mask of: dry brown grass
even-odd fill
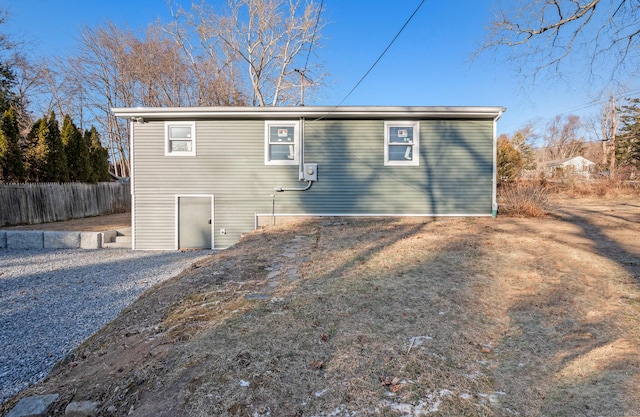
[[[499,191],[499,213],[506,215],[518,217],[539,217],[547,215],[552,208],[551,197],[552,194],[549,188],[541,184],[520,182],[512,184],[506,184],[501,187]]]
[[[632,416],[640,409],[640,241],[640,204],[637,199],[617,203],[577,201],[561,205],[547,218],[357,220],[308,222],[283,226],[256,233],[143,296],[117,319],[77,350],[68,362],[58,366],[49,380],[22,394],[60,392],[56,415],[62,415],[69,400],[100,400],[103,415],[170,416],[465,416]]]
[[[564,196],[575,198],[595,197],[598,198],[616,198],[634,196],[640,195],[640,184],[619,179],[602,178],[595,180],[574,180],[560,183],[558,189],[559,193]]]

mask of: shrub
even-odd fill
[[[537,184],[519,183],[505,185],[499,188],[499,213],[519,217],[539,217],[547,215],[552,206],[550,198],[550,191],[545,187]]]
[[[497,171],[498,181],[501,183],[508,183],[516,180],[525,166],[525,160],[521,154],[506,137],[502,136],[497,140]]]

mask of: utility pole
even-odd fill
[[[612,180],[615,176],[615,161],[616,157],[615,153],[616,145],[615,146],[616,138],[616,129],[617,131],[616,117],[615,98],[612,94],[611,103],[611,115],[612,119],[611,126],[611,142],[610,147],[611,145],[610,153],[611,151],[610,170],[610,177]]]
[[[300,96],[301,94],[300,105],[303,106],[304,106],[304,78],[305,80],[304,70],[296,69],[294,69],[294,71],[299,73],[300,75]]]

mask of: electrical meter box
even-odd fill
[[[302,179],[306,181],[317,181],[317,174],[318,164],[316,163],[304,163],[303,170],[303,177]]]

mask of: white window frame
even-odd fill
[[[419,143],[420,133],[419,129],[420,125],[420,121],[384,121],[384,166],[419,166],[419,158],[420,148]],[[413,137],[411,143],[403,144],[399,143],[397,144],[390,143],[390,132],[391,128],[401,128],[403,127],[409,127],[413,128]],[[389,157],[390,153],[388,148],[395,146],[405,146],[412,145],[412,160],[390,160]]]
[[[265,147],[264,151],[265,155],[265,165],[299,165],[300,152],[299,148],[300,138],[300,121],[282,120],[267,120],[265,123]],[[293,127],[294,129],[293,153],[293,158],[286,160],[272,160],[270,157],[270,145],[272,144],[270,141],[270,131],[272,126],[287,127]]]
[[[165,156],[196,156],[196,126],[195,122],[166,121],[165,124],[165,130],[164,134],[165,138]],[[191,140],[192,142],[191,151],[171,151],[171,140],[170,133],[172,127],[189,127],[191,130]]]

